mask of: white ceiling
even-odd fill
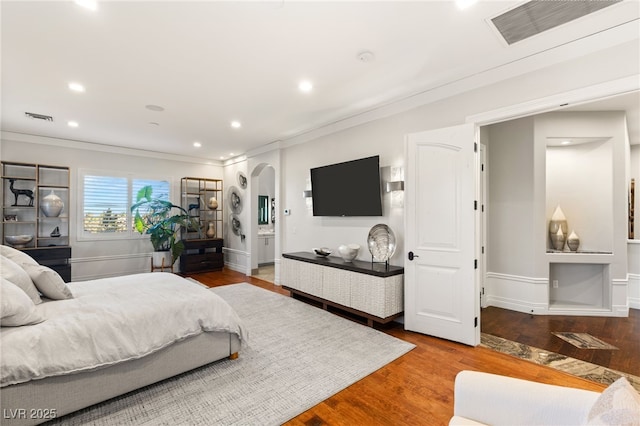
[[[504,66],[567,44],[630,24],[640,28],[638,0],[628,0],[508,47],[487,20],[518,5],[521,1],[482,1],[462,11],[451,1],[313,2],[309,1],[217,2],[119,1],[99,2],[97,11],[86,10],[70,1],[1,1],[2,130],[7,131],[213,159],[246,153],[275,141],[284,140],[437,87],[444,87],[481,73],[488,74]],[[53,116],[53,123],[25,118],[25,111]],[[296,87],[303,78],[314,82],[312,93],[302,94]],[[74,93],[66,87],[71,80],[85,85],[86,93]],[[366,62],[357,57],[364,51],[373,52],[373,60]],[[630,105],[638,116],[639,96],[633,97]],[[640,133],[636,120],[632,140],[640,141]],[[232,119],[242,121],[241,129],[230,128]],[[146,105],[162,106],[162,112],[148,110]],[[66,126],[69,119],[79,122],[77,129]],[[627,108],[610,102],[606,109]],[[193,141],[200,141],[203,147],[194,149]],[[608,47],[594,42],[594,50]]]

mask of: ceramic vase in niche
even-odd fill
[[[564,246],[564,243],[568,234],[568,226],[566,218],[562,210],[558,204],[554,212],[549,223],[549,235],[551,240],[552,246],[555,250],[562,250]],[[558,235],[558,231],[561,231],[563,237],[562,240],[562,246],[559,248],[557,248],[557,242],[559,245]]]
[[[565,248],[564,247],[566,241],[566,237],[561,228],[559,228],[556,233],[556,234],[551,235],[551,239],[552,247],[554,250],[561,251]]]
[[[571,251],[575,252],[579,248],[580,242],[580,240],[578,236],[573,230],[567,239],[567,245]]]
[[[209,238],[214,238],[216,234],[215,230],[215,226],[214,222],[209,222],[207,227],[206,236]]]
[[[64,203],[60,197],[59,197],[51,190],[50,194],[42,198],[40,202],[40,207],[43,213],[47,217],[58,217],[61,213],[64,207]]]

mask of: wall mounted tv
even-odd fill
[[[379,155],[310,169],[311,177],[313,212],[313,216],[382,216],[381,188]]]

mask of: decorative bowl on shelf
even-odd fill
[[[319,256],[324,257],[325,257],[331,254],[332,252],[332,250],[328,248],[324,247],[320,248],[313,248],[314,253]]]
[[[21,248],[25,247],[28,243],[32,241],[33,237],[33,235],[6,235],[5,238],[6,242],[12,246],[16,248]]]
[[[18,221],[18,218],[16,214],[6,214],[8,215],[4,215],[4,217],[5,221],[10,222],[14,221]]]
[[[357,257],[360,247],[360,246],[356,244],[349,244],[345,245],[340,245],[338,248],[339,253],[345,262],[350,262]]]

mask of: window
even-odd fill
[[[87,171],[80,171],[80,185],[81,189],[79,206],[81,210],[79,215],[82,219],[79,231],[79,239],[84,240],[109,239],[120,239],[131,238],[139,235],[133,227],[133,219],[129,209],[136,199],[137,193],[142,187],[149,185],[153,186],[153,196],[159,198],[170,200],[170,183],[166,180],[134,177],[130,175],[119,175],[115,173],[110,173]]]

